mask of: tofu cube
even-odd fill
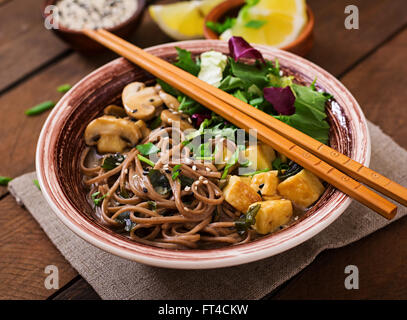
[[[250,205],[255,202],[261,201],[260,195],[250,187],[250,178],[246,177],[231,176],[227,185],[223,190],[224,195],[226,201],[236,209],[243,213],[246,213]]]
[[[279,180],[277,176],[278,175],[278,171],[274,170],[276,171],[270,171],[257,174],[252,177],[250,186],[257,192],[260,190],[262,196],[272,196],[276,194],[277,192],[277,188],[279,181]]]
[[[253,205],[260,204],[261,206],[255,217],[256,223],[252,226],[258,233],[262,234],[266,234],[270,233],[274,231],[281,226],[288,223],[293,213],[292,203],[288,200],[267,200],[269,201],[264,201],[253,204]]]
[[[272,168],[272,163],[276,157],[275,152],[270,146],[258,143],[257,145],[249,146],[245,149],[245,157],[252,163],[248,166],[255,171],[259,170],[270,169]]]
[[[292,201],[299,207],[306,208],[313,204],[321,196],[325,189],[319,179],[312,173],[304,169],[302,171],[280,183],[277,188],[279,194],[283,196],[283,197]]]

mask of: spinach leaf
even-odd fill
[[[122,154],[118,153],[115,153],[117,154],[107,156],[103,161],[101,167],[107,171],[109,171],[115,168],[121,164],[125,159],[125,158]]]
[[[147,155],[154,154],[160,151],[161,150],[152,143],[151,142],[141,145],[137,145],[136,147],[142,155]]]
[[[240,235],[244,234],[256,221],[255,218],[257,214],[261,207],[261,204],[257,204],[249,208],[247,213],[245,214],[247,215],[242,215],[239,219],[235,221],[235,226],[237,230]]]
[[[177,61],[175,65],[184,70],[196,76],[197,76],[200,70],[200,67],[192,58],[191,52],[187,51],[187,50],[176,47],[177,52],[178,54]]]
[[[148,176],[152,185],[156,192],[160,194],[161,195],[166,195],[170,192],[171,188],[170,184],[168,180],[165,175],[158,170],[154,169],[150,169],[152,170],[149,170]]]

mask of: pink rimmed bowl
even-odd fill
[[[66,226],[88,242],[108,252],[133,261],[155,266],[184,269],[200,269],[224,267],[242,264],[266,258],[288,250],[304,242],[320,232],[338,218],[351,203],[351,199],[333,187],[328,187],[319,201],[301,218],[287,228],[247,244],[207,250],[171,250],[152,247],[138,243],[118,234],[91,218],[92,209],[86,198],[86,191],[81,182],[82,178],[79,168],[79,157],[84,147],[83,133],[88,123],[101,114],[105,106],[118,100],[125,85],[132,81],[145,81],[153,77],[121,57],[99,68],[76,84],[59,102],[49,116],[43,128],[37,145],[36,164],[37,173],[43,194],[57,216]],[[329,120],[331,125],[330,142],[334,148],[368,167],[370,159],[370,138],[365,118],[357,102],[347,89],[334,76],[312,63],[291,53],[259,45],[255,47],[260,50],[266,59],[278,58],[284,72],[293,75],[303,84],[310,84],[317,76],[317,87],[331,93],[336,100],[328,106]],[[195,56],[210,49],[228,53],[228,47],[226,42],[214,40],[197,40],[165,44],[147,49],[150,53],[171,61],[176,57],[175,45],[190,50]]]

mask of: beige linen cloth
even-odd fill
[[[13,180],[9,185],[10,191],[32,214],[52,241],[70,263],[103,299],[260,299],[310,264],[320,252],[326,249],[341,247],[358,240],[390,223],[390,222],[354,201],[341,217],[320,233],[306,242],[288,251],[264,260],[244,265],[214,270],[177,270],[152,267],[126,260],[105,252],[89,244],[74,234],[57,218],[32,182],[36,173],[30,173]],[[376,126],[369,123],[372,140],[372,154],[371,167],[403,185],[407,185],[407,152],[399,146]],[[400,207],[397,215],[393,222],[406,214],[406,208]]]

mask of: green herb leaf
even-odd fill
[[[139,160],[151,166],[152,167],[156,166],[154,165],[156,164],[147,158],[139,154],[137,156]]]
[[[224,91],[231,91],[237,89],[242,89],[242,91],[245,87],[245,85],[243,81],[239,78],[229,75],[222,80],[220,85],[219,88],[220,89]]]
[[[256,222],[255,218],[257,214],[261,207],[261,204],[256,204],[258,205],[251,206],[246,214],[247,215],[243,215],[236,221],[235,222],[235,226],[239,234],[243,234]]]
[[[162,80],[157,78],[156,81],[161,87],[163,90],[164,91],[171,95],[176,96],[182,95],[182,93],[176,89],[174,88],[170,85]]]
[[[251,20],[245,24],[245,27],[249,28],[258,29],[265,25],[268,22],[265,20]]]
[[[206,24],[206,26],[213,31],[218,34],[221,34],[228,29],[232,28],[236,22],[236,18],[227,17],[225,21],[222,23],[210,21],[209,20]]]
[[[238,147],[232,156],[228,161],[226,165],[222,174],[221,179],[225,179],[227,176],[229,172],[229,169],[237,164],[239,160],[240,149]]]
[[[12,179],[13,178],[2,176],[0,176],[0,185],[3,186],[7,186],[8,184]]]
[[[57,89],[58,92],[65,93],[69,91],[72,87],[70,84],[64,84],[60,86]]]
[[[38,180],[36,179],[34,179],[33,182],[34,184],[38,189],[39,190],[41,191],[41,188]]]
[[[165,175],[158,170],[154,169],[153,169],[149,171],[148,176],[152,185],[156,192],[162,195],[166,195],[170,192],[171,188],[170,184],[168,180]]]
[[[121,164],[125,159],[125,158],[122,154],[118,153],[116,153],[116,154],[105,157],[101,166],[101,167],[107,171],[109,171],[115,168]]]
[[[51,101],[46,101],[44,102],[39,104],[31,108],[26,110],[25,113],[26,115],[31,116],[37,115],[42,113],[54,107],[55,106],[55,102]]]
[[[180,174],[181,170],[180,171],[181,165],[182,164],[177,164],[179,165],[175,165],[172,170],[172,180],[176,180]]]
[[[155,146],[152,142],[147,143],[142,145],[137,145],[136,147],[142,155],[148,155],[157,153],[161,150],[159,148]]]
[[[200,67],[192,58],[191,52],[187,51],[187,50],[176,47],[176,48],[178,55],[177,61],[175,65],[184,70],[196,76],[197,76],[200,71]]]

